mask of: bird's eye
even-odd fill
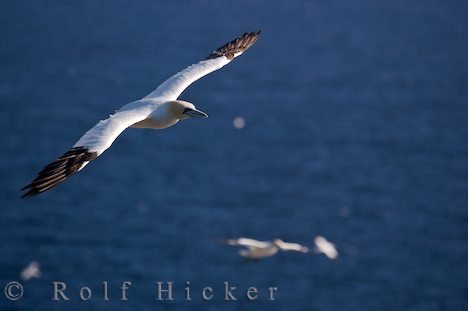
[[[184,108],[183,113],[184,114],[188,112],[194,110],[190,108]]]

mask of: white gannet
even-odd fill
[[[295,251],[304,253],[308,253],[309,249],[306,247],[296,243],[291,243],[285,242],[280,239],[276,239],[272,241],[260,241],[248,238],[240,238],[236,239],[231,239],[227,240],[227,244],[234,246],[244,246],[248,249],[241,249],[239,252],[240,255],[246,259],[258,260],[262,258],[269,257],[275,255],[279,250],[286,251]]]
[[[21,271],[20,278],[24,281],[28,281],[33,278],[40,278],[42,274],[40,270],[40,265],[38,262],[34,261],[31,261],[28,266]]]
[[[191,103],[178,99],[181,93],[192,83],[206,75],[221,68],[243,53],[254,44],[260,35],[260,31],[244,34],[212,52],[209,56],[179,72],[164,82],[151,93],[143,98],[125,105],[106,119],[99,122],[82,136],[67,152],[44,168],[32,182],[20,190],[27,190],[22,197],[37,195],[54,187],[85,167],[91,161],[95,159],[111,146],[115,139],[126,129],[130,127],[137,128],[163,129],[171,126],[182,120],[193,117],[208,117],[206,113],[199,110]]]
[[[337,250],[334,244],[330,242],[323,237],[322,236],[318,236],[314,238],[315,247],[314,251],[317,253],[322,253],[330,259],[334,260],[337,259],[338,255],[339,255]]]

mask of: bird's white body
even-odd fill
[[[227,241],[227,245],[239,246],[243,246],[247,248],[239,250],[240,255],[247,259],[257,260],[259,259],[273,256],[281,250],[284,251],[295,251],[305,253],[309,252],[309,249],[306,247],[296,243],[291,243],[285,242],[280,239],[276,239],[272,241],[260,241],[248,238],[240,238],[236,239],[231,239]]]
[[[153,110],[147,118],[132,125],[129,127],[136,128],[163,129],[174,125],[180,120],[173,116],[170,112],[169,106],[171,102],[163,102],[159,100],[147,99],[135,101],[135,104],[146,105],[151,106]]]
[[[271,245],[262,248],[260,247],[256,247],[252,246],[247,249],[243,249],[239,250],[239,254],[244,257],[246,258],[253,259],[259,259],[273,256],[274,255],[279,252],[279,248],[271,243]]]

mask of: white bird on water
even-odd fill
[[[276,239],[272,241],[260,241],[248,238],[240,238],[236,239],[231,239],[227,240],[227,244],[233,246],[244,246],[247,248],[239,250],[239,254],[247,260],[251,259],[255,261],[266,257],[270,257],[276,254],[279,250],[286,251],[295,251],[305,253],[309,252],[308,248],[299,244],[286,242],[280,239]]]
[[[74,144],[70,150],[44,168],[32,182],[20,190],[28,190],[22,197],[37,195],[54,187],[85,167],[91,161],[95,159],[111,146],[115,139],[127,128],[140,128],[163,129],[171,126],[182,120],[194,117],[208,117],[206,113],[199,110],[191,103],[178,99],[181,93],[192,83],[206,75],[221,68],[226,65],[253,45],[260,35],[260,31],[244,34],[212,52],[209,56],[179,72],[164,82],[155,90],[144,98],[125,105],[108,118],[99,122],[89,130]]]

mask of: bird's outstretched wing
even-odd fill
[[[310,251],[309,250],[308,247],[295,243],[291,243],[282,241],[276,241],[275,244],[283,251],[294,251],[306,253]]]
[[[75,173],[81,170],[83,167],[96,158],[112,145],[113,141],[127,128],[137,122],[144,120],[151,112],[151,107],[142,104],[141,106],[130,103],[108,118],[97,123],[94,127],[89,130],[77,141],[73,147],[60,157],[45,167],[31,183],[21,189],[28,191],[21,197],[33,196],[48,190],[62,182]]]
[[[271,246],[271,242],[261,241],[256,240],[248,238],[240,238],[238,239],[231,239],[227,241],[227,244],[230,245],[236,245],[248,247],[261,248],[266,248],[270,246]]]
[[[260,35],[260,31],[257,32],[245,33],[239,37],[212,52],[207,58],[194,64],[179,72],[161,84],[158,88],[144,98],[162,98],[168,100],[176,100],[185,89],[192,83],[206,75],[221,68],[230,62],[236,57],[240,55],[254,44]]]

